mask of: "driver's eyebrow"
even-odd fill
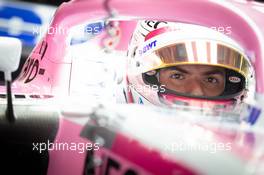
[[[210,75],[215,74],[224,75],[224,70],[214,69],[216,70],[212,70],[204,72],[203,75]]]
[[[190,73],[186,70],[178,67],[169,67],[168,70],[174,70],[184,73],[188,74]]]

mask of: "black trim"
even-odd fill
[[[17,98],[22,99],[27,97],[25,95],[15,94],[15,96],[14,94],[15,98]]]

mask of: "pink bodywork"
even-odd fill
[[[262,140],[263,134],[259,134],[251,132],[228,129],[211,127],[206,126],[202,124],[190,124],[186,127],[182,127],[183,124],[179,122],[178,123],[174,123],[176,128],[180,127],[183,135],[179,139],[185,139],[183,133],[189,132],[192,133],[200,130],[205,133],[198,137],[206,137],[204,134],[208,133],[212,134],[212,138],[211,143],[230,144],[231,150],[227,150],[220,153],[226,155],[222,159],[213,153],[203,152],[203,150],[201,155],[186,151],[185,153],[189,160],[195,161],[197,166],[195,167],[189,162],[174,155],[166,154],[164,151],[158,150],[128,134],[117,131],[111,146],[112,147],[100,147],[100,149],[94,151],[94,158],[102,161],[99,165],[95,166],[95,174],[101,175],[99,174],[123,175],[132,170],[137,175],[141,174],[148,175],[152,174],[159,175],[169,175],[180,174],[185,175],[208,174],[208,167],[216,165],[210,161],[206,166],[199,166],[201,161],[209,155],[213,161],[218,159],[223,162],[227,159],[233,159],[243,163],[241,168],[245,169],[254,158],[259,163],[264,161],[264,156],[260,157],[255,157],[257,153],[255,151],[264,143],[258,141]],[[69,175],[78,174],[83,174],[85,170],[87,152],[78,153],[78,150],[52,150],[49,152],[50,158],[49,163],[48,174],[65,174]],[[90,143],[90,140],[80,137],[80,134],[83,128],[79,125],[66,118],[62,118],[60,128],[55,143]],[[117,165],[113,164],[109,165],[110,160],[116,162]],[[160,135],[156,135],[158,140],[160,139]],[[220,162],[217,166],[222,166]],[[257,166],[254,162],[253,166]],[[217,167],[221,169],[222,167]]]
[[[119,175],[124,174],[128,170],[132,170],[137,172],[137,174],[143,174],[147,175],[154,174],[159,175],[170,174],[174,174],[176,171],[181,173],[183,175],[189,175],[202,174],[195,171],[194,169],[187,166],[183,163],[179,161],[172,160],[167,157],[163,157],[158,151],[152,150],[147,147],[143,144],[138,141],[120,133],[118,133],[115,138],[115,140],[110,150],[102,147],[101,146],[99,150],[95,151],[95,156],[102,159],[105,162],[107,158],[111,158],[119,163],[121,163],[118,169],[111,167],[109,174],[114,175]],[[75,175],[84,173],[85,160],[87,152],[81,153],[77,151],[67,150],[53,150],[49,152],[50,156],[48,172],[49,175],[58,174]],[[77,124],[71,122],[66,119],[62,121],[62,124],[57,138],[55,142],[60,143],[89,143],[89,141],[84,139],[85,138],[80,138],[81,127]],[[104,163],[96,169],[96,174],[106,174],[106,163]]]

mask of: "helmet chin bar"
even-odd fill
[[[165,88],[165,92],[157,92],[160,94],[171,94],[173,95],[187,98],[196,99],[211,101],[231,101],[229,100],[237,101],[239,101],[237,100],[241,98],[241,96],[243,96],[242,92],[238,92],[237,94],[221,96],[215,96],[211,97],[207,96],[199,96],[191,95],[184,93],[179,93]]]
[[[190,107],[191,109],[208,110],[215,110],[232,109],[236,106],[237,102],[235,99],[223,100],[218,100],[200,99],[195,97],[195,98],[188,97],[175,95],[176,94],[163,93],[159,93],[159,97],[161,102],[166,105],[173,107]]]

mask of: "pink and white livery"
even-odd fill
[[[126,1],[118,0],[73,0],[67,3],[63,3],[57,10],[46,34],[29,56],[18,79],[13,82],[12,86],[14,114],[14,121],[5,120],[5,100],[1,100],[0,136],[1,140],[1,162],[5,162],[3,168],[12,173],[43,174],[55,175],[59,174],[76,175],[89,174],[102,175],[196,175],[204,174],[208,175],[223,174],[235,175],[264,174],[264,146],[263,113],[261,113],[261,103],[264,99],[264,4],[251,1],[235,0],[230,1],[190,0],[179,0],[175,1],[165,0],[130,0]],[[121,99],[124,91],[120,87],[127,78],[123,75],[126,68],[126,54],[132,34],[137,24],[136,20],[151,20],[178,22],[199,25],[216,30],[237,41],[245,50],[253,67],[255,79],[252,83],[252,89],[249,93],[250,99],[239,114],[232,111],[215,111],[211,109],[201,110],[186,108],[167,109],[162,107],[127,104],[115,104],[115,99]],[[1,86],[1,99],[5,98],[5,87]]]

